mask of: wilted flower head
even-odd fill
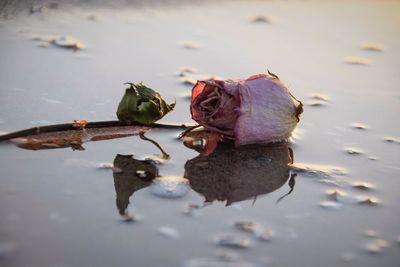
[[[207,129],[224,134],[226,137],[235,138],[235,145],[240,145],[256,143],[266,143],[287,140],[299,121],[299,115],[303,112],[302,103],[295,98],[289,91],[286,85],[275,75],[269,72],[269,74],[262,74],[254,75],[246,79],[232,80],[220,80],[198,81],[192,90],[191,107],[192,118]]]
[[[160,119],[170,111],[174,109],[175,103],[169,104],[166,103],[159,93],[158,93],[152,89],[147,87],[141,83],[137,84],[131,83],[126,83],[130,85],[126,90],[124,95],[119,104],[117,111],[117,116],[120,121],[128,121],[137,122],[141,124],[151,124]]]

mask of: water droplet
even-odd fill
[[[255,233],[254,233],[257,238],[261,241],[263,241],[268,242],[272,240],[274,236],[274,232],[271,230],[266,230],[262,231],[255,231]]]
[[[45,42],[49,43],[58,38],[58,36],[54,35],[34,35],[30,38],[34,41]]]
[[[196,217],[201,215],[201,210],[200,212],[201,207],[200,205],[191,203],[187,205],[184,211],[184,214],[192,217]]]
[[[376,231],[371,229],[368,229],[363,232],[363,234],[367,237],[369,237],[374,238],[378,236],[376,235],[378,235]]]
[[[330,98],[326,96],[319,94],[315,94],[311,96],[311,99],[318,100],[318,101],[329,102]]]
[[[365,153],[360,149],[356,148],[355,148],[345,148],[344,150],[347,154],[352,155],[360,155]]]
[[[335,176],[341,176],[346,175],[347,171],[344,169],[340,167],[324,165],[320,165],[307,163],[296,163],[290,166],[291,170],[297,173],[312,177],[322,178],[329,179]]]
[[[362,200],[357,203],[359,204],[369,206],[375,206],[379,204],[379,202],[376,198],[368,197],[367,198]]]
[[[351,65],[358,65],[363,66],[361,65],[367,66],[365,65],[370,65],[371,61],[369,59],[361,57],[355,56],[344,57],[344,62]]]
[[[373,254],[378,254],[382,252],[383,248],[385,248],[388,246],[388,242],[382,239],[376,239],[370,242],[365,244],[363,247],[366,252]]]
[[[363,182],[356,182],[352,184],[352,187],[355,189],[366,191],[369,191],[373,189],[373,186],[370,184]]]
[[[201,48],[200,47],[200,46],[197,42],[191,41],[186,41],[182,42],[182,45],[184,48],[193,50]]]
[[[254,233],[259,227],[259,225],[253,222],[245,221],[241,222],[235,222],[234,225],[235,228],[243,231],[248,232]]]
[[[105,169],[103,170],[113,169],[114,167],[115,166],[111,163],[107,162],[103,163],[99,163],[97,167],[99,169]]]
[[[326,105],[326,102],[320,101],[310,101],[306,103],[307,106],[314,107],[321,107]]]
[[[359,203],[364,200],[360,198],[360,197],[348,195],[348,194],[342,191],[336,190],[332,190],[334,191],[329,191],[328,194],[331,199],[339,203],[346,204],[355,204]]]
[[[328,179],[320,179],[322,180],[317,180],[321,183],[322,183],[336,187],[341,187],[341,185],[336,181]]]
[[[381,43],[371,42],[367,42],[362,45],[362,49],[364,50],[376,52],[380,52],[384,51],[385,48],[383,44]]]
[[[83,47],[82,43],[81,43],[72,37],[70,36],[60,36],[50,42],[51,43],[56,46],[59,47],[68,49],[77,50],[82,49]]]
[[[255,16],[251,18],[251,22],[256,23],[267,23],[267,24],[271,23],[271,19],[269,17],[262,15],[258,15],[256,16]]]
[[[374,243],[369,243],[364,245],[364,249],[366,252],[375,254],[380,253],[382,249],[379,246]]]
[[[226,79],[222,77],[217,75],[215,75],[205,74],[201,76],[201,80],[207,80],[205,81],[216,80],[224,80]]]
[[[352,128],[359,130],[367,130],[369,127],[361,123],[354,123],[350,125],[352,126]]]
[[[169,227],[165,226],[161,226],[163,227],[158,228],[158,233],[159,233],[164,236],[169,238],[172,239],[176,240],[180,238],[180,234],[176,229]]]
[[[400,140],[399,139],[395,137],[387,136],[388,137],[384,137],[384,141],[390,143],[395,143],[400,144]]]
[[[177,76],[182,77],[186,76],[188,74],[195,74],[199,71],[195,68],[191,67],[182,67],[179,71],[178,73],[177,71]]]
[[[159,177],[153,180],[152,184],[150,186],[150,192],[157,196],[167,198],[179,198],[184,196],[190,191],[190,187],[189,182],[188,180],[182,177],[176,176],[162,176],[164,177]]]
[[[196,84],[197,82],[198,81],[190,77],[184,77],[181,79],[181,83],[185,85],[188,85],[192,86]]]
[[[337,210],[343,206],[339,203],[331,201],[324,201],[319,204],[320,207],[328,210]]]
[[[230,234],[226,234],[228,235],[223,235],[216,238],[215,241],[216,244],[221,246],[233,248],[237,248],[242,249],[250,247],[251,243],[249,239],[236,235]]]

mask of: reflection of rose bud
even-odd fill
[[[270,73],[270,75],[262,74],[255,75],[245,79],[224,81],[220,80],[198,81],[192,90],[191,108],[192,118],[207,129],[221,133],[228,137],[235,138],[235,145],[242,145],[256,143],[266,143],[280,141],[288,139],[299,121],[299,116],[303,111],[301,102],[291,95],[286,85],[279,80],[277,76]]]

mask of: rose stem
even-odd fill
[[[170,158],[169,154],[167,154],[163,148],[155,141],[149,138],[148,139],[145,135],[144,136],[145,132],[140,132],[139,135],[142,140],[145,140],[150,142],[154,144],[161,152],[163,156],[163,159],[168,159]]]
[[[0,142],[9,140],[15,138],[23,137],[43,133],[62,131],[79,129],[79,127],[73,125],[76,123],[67,123],[63,124],[58,124],[43,126],[35,127],[14,132],[8,133],[9,134],[0,135]],[[187,129],[193,127],[182,124],[162,124],[154,123],[149,125],[145,125],[133,122],[125,121],[127,122],[121,121],[98,121],[94,122],[88,122],[84,128],[104,128],[109,127],[132,126],[146,126],[154,128],[169,129]]]
[[[199,127],[201,127],[201,125],[193,125],[195,126],[190,126],[186,127],[186,130],[179,135],[177,139],[179,140],[183,138],[186,135],[195,129]]]

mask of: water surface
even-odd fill
[[[115,119],[116,108],[124,89],[122,83],[143,81],[160,92],[168,102],[177,100],[176,109],[163,119],[164,123],[191,123],[187,95],[190,89],[177,74],[184,67],[194,67],[198,73],[184,74],[194,79],[214,75],[226,78],[241,78],[270,69],[286,82],[294,95],[306,104],[304,114],[291,143],[274,154],[269,150],[255,149],[250,152],[222,152],[210,160],[176,140],[179,130],[160,130],[149,132],[147,136],[158,141],[172,157],[162,164],[150,165],[150,172],[160,176],[187,177],[193,184],[191,190],[174,198],[163,198],[152,193],[151,182],[134,183],[135,173],[125,185],[116,182],[120,177],[110,168],[98,168],[103,163],[112,164],[120,155],[130,155],[129,164],[149,158],[159,159],[160,154],[156,147],[136,136],[82,144],[85,150],[60,149],[28,150],[2,143],[0,150],[0,264],[7,266],[196,266],[229,258],[241,266],[398,266],[399,256],[400,215],[399,202],[400,123],[399,58],[400,39],[398,33],[400,3],[395,1],[257,1],[189,2],[184,5],[172,1],[164,3],[115,5],[101,4],[70,4],[31,13],[24,7],[0,21],[0,131],[5,132],[41,125],[84,119],[91,121]],[[65,49],[43,40],[43,36],[71,36],[83,44],[82,50]],[[253,222],[274,234],[269,242],[262,241],[255,234],[235,228],[235,222]],[[247,248],[237,249],[218,243],[218,238],[226,234],[246,239]],[[231,153],[239,170],[235,175],[217,165],[229,159]],[[204,162],[211,168],[200,177],[198,170],[188,175],[188,167]],[[368,65],[346,63],[347,57],[368,59]],[[383,44],[384,50],[364,49],[365,42]],[[293,191],[285,197],[293,185],[290,174],[297,174]],[[340,190],[345,196],[332,197],[332,190]],[[254,16],[266,16],[268,20],[254,22]],[[353,184],[361,183],[371,185],[369,190]],[[373,238],[364,233],[370,230],[377,233]],[[224,193],[241,192],[242,198]],[[268,168],[280,174],[273,177]],[[372,198],[374,203],[358,201]],[[244,240],[228,239],[235,244]],[[128,221],[126,213],[135,219]],[[260,163],[259,172],[253,169]]]

